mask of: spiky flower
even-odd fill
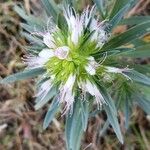
[[[95,7],[85,9],[81,15],[76,13],[74,9],[69,7],[63,11],[68,27],[67,31],[61,30],[58,26],[51,22],[51,26],[46,33],[41,33],[37,34],[43,38],[43,43],[47,46],[40,52],[39,52],[38,56],[34,56],[30,55],[24,59],[25,63],[27,64],[29,68],[36,68],[41,67],[45,68],[48,72],[44,75],[47,79],[41,86],[40,90],[37,95],[43,99],[47,94],[47,92],[51,90],[54,86],[58,85],[59,94],[58,98],[60,102],[65,104],[65,108],[64,111],[66,112],[73,107],[74,98],[79,90],[82,93],[88,93],[95,98],[96,102],[97,102],[98,108],[104,103],[106,103],[103,97],[94,80],[94,77],[99,75],[97,71],[102,69],[105,72],[122,73],[124,69],[113,68],[113,67],[102,66],[102,62],[97,62],[94,57],[93,54],[99,51],[105,42],[108,40],[109,34],[106,30],[107,25],[106,25],[105,21],[101,22],[95,16]],[[83,94],[83,99],[86,99],[85,96],[87,94]]]

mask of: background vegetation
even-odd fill
[[[60,116],[57,117],[47,130],[43,131],[42,126],[43,119],[46,112],[46,107],[39,111],[35,111],[33,107],[34,103],[34,82],[31,78],[30,80],[22,81],[17,82],[8,86],[0,86],[0,150],[61,150],[65,149],[64,134],[63,136],[64,126],[64,119]],[[19,25],[22,20],[19,17],[14,11],[13,8],[14,4],[21,3],[25,6],[27,12],[32,13],[33,8],[37,13],[37,17],[40,13],[41,7],[40,0],[0,0],[0,76],[4,77],[12,73],[18,72],[20,70],[24,68],[24,66],[21,61],[21,57],[26,53],[24,49],[24,45],[30,44],[20,35],[21,28]],[[125,141],[124,145],[121,145],[115,135],[112,129],[110,127],[104,137],[97,137],[97,132],[100,132],[100,126],[104,121],[106,119],[98,115],[90,120],[87,131],[82,142],[82,149],[91,150],[118,150],[122,149],[141,150],[150,150],[150,116],[146,116],[140,108],[136,107],[131,117],[130,127],[129,131],[125,135]],[[150,15],[150,0],[139,0],[135,7],[129,12],[128,12],[127,16],[142,15]],[[116,33],[124,32],[127,28],[127,26],[121,26],[114,30],[115,34]],[[141,63],[148,64],[150,60],[146,59],[137,59],[136,62]],[[123,115],[119,112],[120,120],[120,124],[122,128],[123,133],[125,133],[122,125],[124,119]],[[87,0],[83,0],[81,7],[83,8],[92,2]],[[144,39],[145,41],[150,42],[150,37],[148,34]]]

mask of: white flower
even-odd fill
[[[61,47],[58,47],[55,51],[54,53],[56,54],[54,55],[60,59],[66,59],[69,53],[70,49],[69,47],[65,46]]]
[[[93,22],[94,20],[97,21],[94,19],[93,13],[95,10],[95,6],[94,6],[90,9],[92,10],[88,10],[91,8],[88,7],[85,9],[81,16],[81,17],[84,21],[83,20],[84,24],[85,29],[89,24],[89,22]],[[90,30],[91,28],[91,23],[90,25]],[[96,23],[97,23],[98,22],[96,22]]]
[[[108,38],[106,32],[102,26],[103,22],[101,23],[100,23],[94,18],[93,13],[95,11],[95,7],[94,5],[91,9],[90,11],[88,6],[87,10],[86,8],[84,11],[81,15],[77,14],[73,8],[68,7],[68,8],[64,10],[64,15],[66,19],[71,36],[71,39],[74,44],[77,44],[79,40],[79,39],[83,33],[84,29],[89,28],[90,32],[92,32],[94,31],[93,35],[91,36],[91,40],[94,41],[98,41],[98,45],[99,47],[101,43],[102,45]]]
[[[37,55],[39,56],[29,55],[25,56],[25,58],[23,58],[23,59],[26,65],[27,63],[28,67],[29,68],[35,68],[42,67],[50,58],[54,56],[54,54],[53,50],[48,49],[44,49]]]
[[[52,33],[51,35],[48,31],[47,33],[43,35],[43,41],[45,45],[49,48],[55,48],[56,47],[54,43],[54,38],[53,40]]]
[[[74,75],[70,75],[65,84],[61,86],[60,91],[60,103],[62,103],[66,102],[65,108],[64,110],[64,114],[69,110],[71,110],[69,109],[73,106],[74,98],[73,88],[76,78],[76,76]]]
[[[98,109],[103,103],[106,103],[103,97],[98,89],[96,85],[88,80],[87,80],[84,82],[81,81],[78,85],[79,85],[79,89],[80,87],[83,92],[87,92],[93,96],[94,96],[96,101],[98,105]]]
[[[67,10],[64,10],[64,14],[68,25],[69,30],[71,34],[71,39],[74,44],[77,44],[80,36],[81,36],[83,29],[83,21],[79,15],[75,13],[75,11],[71,9],[74,9],[69,7]],[[73,14],[74,13],[76,14]]]
[[[105,67],[107,72],[114,73],[118,73],[124,75],[127,79],[131,80],[131,78],[127,76],[124,72],[126,72],[132,70],[132,69],[125,68],[121,69],[114,67]]]
[[[27,64],[29,68],[34,68],[43,67],[47,72],[44,78],[48,76],[50,79],[45,81],[41,86],[36,96],[42,99],[40,104],[42,104],[42,101],[54,85],[55,88],[59,82],[58,93],[59,91],[59,102],[65,104],[64,114],[73,108],[73,104],[75,99],[75,95],[78,89],[74,89],[77,87],[85,94],[84,97],[86,97],[86,93],[88,93],[95,98],[99,108],[103,103],[105,103],[104,99],[95,83],[91,81],[89,77],[96,75],[96,71],[100,64],[96,62],[96,60],[89,54],[92,54],[92,49],[95,53],[96,48],[102,46],[102,44],[107,38],[106,33],[103,26],[103,22],[99,22],[97,18],[94,16],[95,6],[91,7],[93,8],[88,7],[84,10],[82,14],[77,14],[73,8],[69,7],[64,10],[64,15],[67,22],[68,28],[68,32],[63,32],[54,24],[48,21],[47,28],[47,33],[36,33],[42,38],[46,48],[41,51],[37,56],[31,55],[27,56],[24,60],[26,64]],[[82,49],[81,42],[85,40],[86,37],[89,38],[87,44],[85,41],[87,48],[87,54],[80,52]],[[60,63],[67,64],[65,67]],[[59,59],[52,59],[52,57],[56,57]],[[36,104],[36,108],[40,107]],[[92,44],[93,48],[90,46]]]
[[[88,63],[86,67],[85,65],[85,70],[91,75],[95,75],[96,73],[96,68],[100,65],[94,60],[94,56],[93,58],[92,56],[88,58],[89,62]]]

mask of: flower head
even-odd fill
[[[67,32],[60,28],[52,22],[52,27],[48,29],[47,33],[40,33],[40,35],[43,39],[43,43],[45,44],[45,48],[36,56],[30,55],[23,59],[30,68],[35,68],[42,67],[46,69],[46,73],[45,75],[47,79],[41,86],[37,95],[43,99],[52,88],[54,86],[58,87],[59,94],[58,98],[60,103],[65,103],[64,114],[72,108],[75,99],[76,93],[80,91],[84,93],[88,93],[94,98],[98,105],[98,107],[105,103],[106,103],[95,81],[94,82],[94,77],[99,75],[97,70],[104,68],[96,59],[93,54],[97,53],[108,39],[108,34],[105,30],[105,21],[101,22],[96,18],[95,13],[95,7],[85,9],[82,14],[77,14],[72,7],[67,7],[69,8],[64,9],[64,16],[66,20],[68,28],[67,27]],[[105,72],[115,72],[123,74],[121,70],[114,68],[109,67],[105,66]]]

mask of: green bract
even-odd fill
[[[35,109],[39,109],[49,102],[51,103],[44,121],[43,128],[46,129],[54,117],[57,112],[61,109],[61,114],[66,116],[65,131],[67,147],[68,150],[80,150],[80,143],[83,133],[86,129],[88,124],[88,119],[97,115],[103,111],[107,114],[107,120],[100,132],[100,136],[104,136],[106,130],[111,124],[120,142],[123,143],[123,139],[118,121],[117,114],[118,111],[122,111],[125,117],[125,127],[128,128],[130,122],[129,121],[133,106],[138,104],[148,115],[150,113],[149,88],[150,84],[149,71],[150,73],[149,65],[134,64],[134,58],[149,57],[149,50],[150,44],[142,40],[142,37],[146,34],[150,32],[150,20],[148,16],[143,17],[143,22],[139,22],[138,17],[133,17],[133,20],[127,19],[123,19],[125,13],[133,7],[137,0],[124,0],[108,1],[105,5],[102,0],[94,0],[95,5],[92,7],[88,7],[80,13],[76,12],[75,8],[78,8],[78,2],[74,0],[63,0],[62,5],[58,5],[52,0],[43,0],[42,2],[44,7],[42,17],[37,18],[33,15],[27,15],[23,8],[16,6],[15,7],[16,12],[27,22],[21,24],[23,29],[22,35],[26,37],[33,45],[27,47],[29,54],[24,58],[24,62],[27,64],[27,68],[23,72],[11,75],[2,80],[1,83],[9,83],[28,78],[38,76],[36,102]],[[118,24],[122,24],[133,25],[126,31],[118,35],[114,35],[112,31]],[[97,9],[101,13],[97,16]],[[96,104],[96,111],[92,106]],[[113,8],[110,8],[110,4],[113,4]]]

